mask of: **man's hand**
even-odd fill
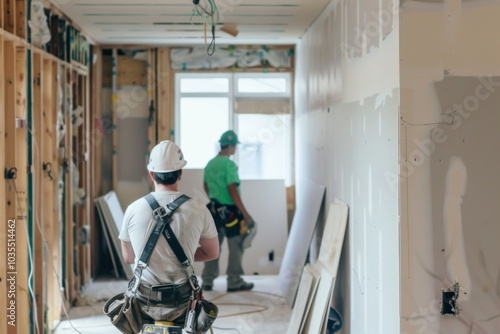
[[[253,228],[255,224],[255,223],[252,217],[251,216],[248,216],[244,217],[245,222],[246,222],[249,229]]]

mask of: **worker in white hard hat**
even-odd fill
[[[244,205],[239,193],[239,187],[240,183],[237,164],[229,158],[235,153],[237,144],[239,143],[237,135],[234,131],[230,130],[223,133],[219,141],[221,149],[218,155],[209,161],[204,170],[204,188],[210,200],[209,208],[218,226],[219,236],[220,245],[226,236],[229,250],[227,273],[227,292],[252,290],[254,283],[244,281],[242,277],[243,273],[242,260],[245,249],[249,247],[256,232],[256,224]],[[206,261],[202,275],[202,288],[208,291],[213,289],[213,280],[219,276],[219,260]]]
[[[182,325],[185,319],[186,306],[192,291],[186,272],[164,237],[160,236],[153,250],[146,267],[142,272],[137,297],[140,302],[145,322],[167,321]],[[203,203],[193,200],[188,200],[175,210],[170,225],[182,248],[191,263],[195,261],[203,262],[217,258],[219,253],[218,233],[211,215],[209,211]],[[178,198],[182,195],[177,188],[182,176],[182,169],[187,163],[180,148],[173,141],[165,140],[156,145],[151,152],[147,168],[155,189],[151,194],[160,206],[164,207]],[[122,246],[122,254],[127,264],[137,263],[156,224],[151,206],[144,196],[132,203],[126,210],[121,230],[119,236]]]

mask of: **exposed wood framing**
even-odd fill
[[[4,27],[4,1],[2,0],[0,0],[0,29],[3,29]],[[0,39],[0,43],[1,42],[3,43],[3,39]],[[3,49],[3,44],[2,46]]]
[[[72,83],[72,69],[65,66],[60,66],[61,72],[61,82],[63,89],[63,95],[65,99],[63,103],[63,111],[66,126],[66,130],[64,142],[64,155],[62,163],[66,168],[64,177],[65,187],[64,203],[65,209],[63,223],[65,226],[65,234],[66,246],[64,250],[66,257],[66,270],[65,274],[66,300],[70,302],[76,297],[74,264],[75,260],[74,251],[74,242],[75,224],[73,212],[73,187],[72,185],[74,173],[72,166],[73,156],[73,134],[71,124],[72,124],[70,114],[72,106],[68,105],[67,100],[72,98],[72,90],[68,90],[67,85]]]
[[[168,48],[160,48],[158,52],[158,67],[157,75],[158,93],[158,117],[157,121],[158,131],[158,136],[157,141],[168,139],[173,139],[172,136],[174,129],[174,87],[175,79],[170,64],[170,53]]]
[[[55,127],[57,92],[57,81],[55,80],[57,73],[57,63],[50,59],[43,59],[42,84],[42,97],[43,101],[42,124],[43,131],[42,142],[42,160],[48,166],[42,182],[43,186],[43,193],[42,206],[44,207],[43,214],[43,229],[47,243],[45,262],[47,282],[47,303],[48,307],[47,322],[51,328],[60,315],[61,307],[60,285],[57,278],[61,276],[59,268],[59,264],[61,260],[59,243],[61,234],[58,216],[59,212],[57,183],[59,176],[56,145],[56,131]]]
[[[92,85],[93,89],[90,93],[92,97],[91,102],[92,116],[89,121],[91,130],[90,137],[90,141],[91,145],[90,150],[92,174],[92,192],[88,195],[90,201],[92,199],[90,220],[91,230],[91,242],[95,246],[91,247],[91,276],[95,277],[99,268],[100,260],[99,248],[97,246],[98,242],[102,234],[98,233],[99,231],[95,217],[95,212],[93,199],[102,194],[102,174],[101,169],[102,144],[105,134],[105,130],[102,125],[102,82],[103,66],[102,49],[98,47],[94,47],[94,57],[96,60],[91,71]]]
[[[4,29],[9,32],[13,34],[17,33],[16,32],[16,23],[15,25],[16,12],[15,8],[16,2],[15,0],[2,0],[4,3],[4,9],[3,13],[4,17]]]
[[[8,41],[4,43],[4,70],[5,85],[4,89],[5,113],[5,168],[9,170],[16,167],[16,148],[15,113],[9,111],[15,110],[15,63],[16,59],[15,54],[15,43]],[[14,317],[8,317],[7,324],[6,334],[17,334],[17,316],[20,312],[18,301],[20,300],[17,282],[21,278],[16,274],[8,274],[18,272],[18,265],[17,261],[21,254],[17,253],[20,249],[16,243],[15,248],[14,262],[12,262],[11,252],[7,252],[6,265],[7,263],[6,276],[6,281],[7,298],[5,307],[6,313]],[[12,228],[12,222],[16,223],[17,213],[16,194],[13,180],[7,180],[5,183],[5,219],[8,223],[4,232],[8,236],[9,234],[9,228]],[[12,229],[16,239],[22,231],[16,227]],[[14,305],[13,309],[8,309]],[[8,237],[8,240],[13,240]]]
[[[158,108],[156,98],[156,88],[157,90],[156,81],[156,64],[157,49],[148,49],[147,84],[149,107],[149,119],[150,123],[148,135],[149,140],[148,151],[150,152],[157,142],[157,129],[156,124],[158,113]]]
[[[89,245],[80,247],[78,241],[78,230],[93,220],[93,208],[94,182],[91,132],[94,121],[90,113],[89,86],[89,69],[84,65],[75,62],[69,63],[29,44],[27,26],[29,0],[0,0],[0,165],[2,177],[7,167],[7,174],[13,174],[8,178],[0,177],[0,268],[0,313],[5,314],[0,319],[0,334],[44,333],[53,329],[61,317],[61,289],[63,285],[59,278],[65,278],[64,283],[67,307],[74,301],[79,290],[91,281]],[[84,204],[75,211],[73,207],[73,170],[69,168],[63,176],[65,183],[64,207],[59,193],[59,169],[65,161],[70,168],[72,160],[80,164],[80,186],[88,193]],[[71,83],[72,76],[76,77],[75,102],[84,108],[84,124],[78,132],[72,132],[70,114],[73,108],[68,102],[72,96],[66,89],[65,82]],[[58,82],[63,85],[65,122],[67,132],[62,142],[57,140]],[[9,226],[15,235],[15,257],[8,258]],[[65,254],[60,251],[61,240],[65,245]],[[65,272],[60,271],[63,256]],[[60,218],[60,208],[64,209],[64,216]],[[7,316],[9,312],[13,315],[12,320]],[[62,235],[62,223],[66,231]]]
[[[38,328],[42,329],[44,325],[44,305],[46,301],[44,292],[46,287],[44,279],[44,257],[43,238],[40,224],[43,211],[43,199],[42,192],[43,186],[42,182],[44,175],[42,153],[43,132],[42,123],[42,109],[43,109],[41,73],[42,69],[42,57],[40,53],[33,53],[33,80],[32,84],[33,90],[32,104],[33,118],[32,132],[34,144],[33,157],[33,168],[34,172],[33,191],[33,216],[34,220],[33,227],[33,243],[32,247],[33,253],[33,267],[34,291],[36,299],[36,317]]]
[[[6,201],[0,201],[0,282],[0,313],[7,315],[7,287],[6,283],[7,261],[7,235],[6,233],[8,225],[5,209],[6,209]],[[2,173],[6,167],[5,160],[5,110],[4,106],[5,100],[4,94],[5,90],[4,86],[5,82],[4,73],[4,45],[3,36],[0,34],[0,168]],[[6,181],[4,177],[0,177],[0,198],[6,198]],[[7,333],[7,317],[0,317],[0,333]],[[0,10],[2,6],[3,2],[0,0]],[[0,15],[0,17],[3,16],[3,9]]]
[[[26,34],[26,26],[27,28],[26,19],[27,15],[26,8],[27,5],[26,0],[16,0],[15,3],[15,13],[16,17],[15,19],[16,35],[21,38],[26,39],[27,35]]]
[[[15,181],[15,186],[17,206],[17,218],[16,222],[17,230],[17,240],[16,245],[19,255],[17,259],[18,291],[18,308],[23,311],[18,312],[18,332],[25,333],[29,333],[30,323],[29,312],[24,311],[30,309],[28,279],[28,258],[33,254],[29,254],[27,234],[31,233],[28,229],[28,205],[27,198],[28,190],[27,165],[28,167],[27,154],[27,74],[26,65],[27,59],[25,47],[16,47],[16,54],[15,88],[16,110],[16,122],[18,123],[16,131],[16,166],[18,170],[17,178]]]
[[[112,124],[112,155],[113,153],[112,162],[112,175],[113,181],[112,183],[113,189],[117,189],[118,183],[118,157],[117,153],[118,147],[118,133],[115,128],[118,122],[117,107],[117,95],[118,87],[117,78],[117,74],[118,58],[117,49],[113,49],[112,64]]]

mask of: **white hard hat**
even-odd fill
[[[179,147],[173,142],[169,140],[164,140],[156,145],[151,152],[149,162],[147,169],[152,172],[159,173],[164,173],[173,172],[181,169],[188,163],[184,159],[183,153]]]

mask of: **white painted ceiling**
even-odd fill
[[[193,45],[205,43],[203,24],[193,25],[192,22],[201,22],[200,17],[191,18],[194,6],[192,0],[65,0],[49,0],[79,26],[95,42],[101,44],[167,45]],[[294,44],[307,29],[331,0],[215,0],[220,13],[219,23],[216,30],[216,38],[217,44]],[[222,25],[228,23],[236,23],[239,34],[235,37],[219,30]],[[210,41],[208,30],[206,40]],[[203,4],[206,0],[201,0],[199,4]]]

